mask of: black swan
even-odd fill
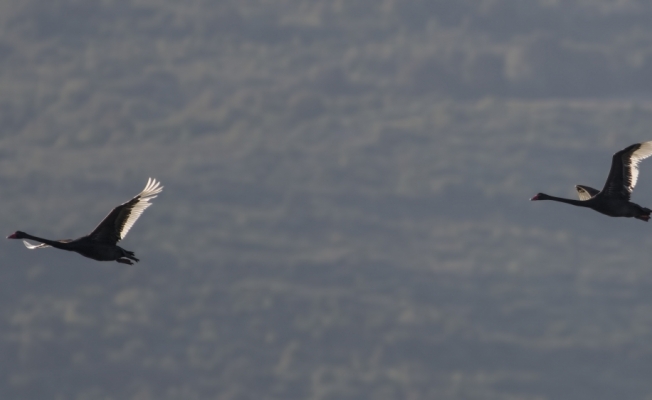
[[[601,191],[582,185],[575,186],[581,200],[577,200],[555,197],[540,192],[529,200],[552,200],[577,206],[590,208],[603,214],[613,217],[633,217],[647,222],[650,218],[651,210],[630,202],[630,196],[638,180],[638,163],[652,154],[652,141],[632,145],[615,153],[612,159],[612,165],[604,187]]]
[[[124,264],[133,265],[132,261],[139,261],[132,252],[117,246],[117,242],[123,239],[140,216],[152,204],[148,202],[153,199],[162,191],[163,187],[155,179],[149,178],[147,184],[142,192],[127,202],[114,208],[90,234],[76,239],[52,240],[36,237],[21,231],[17,231],[6,238],[11,239],[28,239],[42,243],[38,245],[32,245],[24,241],[25,246],[30,249],[36,249],[50,247],[76,252],[86,257],[100,261],[116,261]]]

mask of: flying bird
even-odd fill
[[[567,199],[548,195],[540,192],[529,200],[552,200],[577,206],[590,208],[603,214],[613,217],[633,217],[647,222],[650,218],[651,210],[629,201],[630,197],[637,182],[639,173],[638,166],[640,161],[652,155],[652,141],[648,141],[631,145],[613,155],[611,168],[604,187],[601,191],[582,185],[575,185],[580,200]]]
[[[22,241],[28,249],[39,249],[49,247],[76,252],[83,256],[99,261],[116,261],[123,264],[133,265],[132,260],[138,263],[139,259],[135,257],[134,252],[126,250],[117,245],[117,242],[123,239],[144,211],[151,205],[150,200],[156,198],[163,188],[155,179],[149,178],[143,191],[127,202],[114,208],[94,230],[89,234],[76,239],[50,240],[34,236],[21,231],[17,231],[6,238],[11,239],[29,239],[42,244],[33,245],[26,241]]]

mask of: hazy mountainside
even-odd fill
[[[652,140],[651,6],[639,1],[289,1],[58,1],[6,1],[0,4],[0,174],[3,205],[0,218],[7,235],[17,229],[45,237],[64,238],[87,234],[114,206],[137,194],[151,175],[166,187],[122,244],[143,260],[135,267],[96,262],[55,250],[28,251],[16,240],[0,245],[0,398],[7,399],[595,399],[652,397],[648,373],[652,363],[652,275],[649,264],[650,226],[639,221],[615,219],[565,205],[527,202],[538,191],[574,198],[575,183],[602,188],[612,153],[638,141]],[[652,161],[644,161],[633,201],[652,207]]]

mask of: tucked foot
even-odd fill
[[[650,215],[639,215],[641,216],[637,216],[634,218],[642,220],[646,222],[648,222],[650,218]]]
[[[139,262],[139,259],[135,257],[135,256],[134,252],[125,250],[125,254],[124,257],[125,257],[132,260],[136,262]]]
[[[129,265],[133,265],[133,262],[131,260],[123,258],[118,258],[120,259],[116,259],[116,262]]]

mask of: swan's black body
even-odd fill
[[[592,209],[603,214],[613,217],[623,217],[640,219],[647,222],[650,218],[651,210],[630,201],[630,197],[638,178],[638,163],[652,154],[652,141],[632,145],[614,154],[610,171],[604,188],[600,191],[587,186],[580,185],[576,186],[580,200],[562,198],[539,193],[530,200],[550,200]]]
[[[150,200],[156,197],[163,189],[157,181],[150,178],[144,190],[138,195],[129,201],[113,209],[97,227],[88,235],[76,239],[54,240],[46,239],[31,235],[18,230],[7,238],[12,239],[28,239],[42,243],[38,245],[32,245],[24,241],[26,247],[33,249],[52,247],[63,250],[72,251],[89,258],[99,261],[114,261],[125,264],[133,265],[132,261],[139,261],[132,252],[117,246],[117,242],[123,239],[144,210],[151,205]]]

